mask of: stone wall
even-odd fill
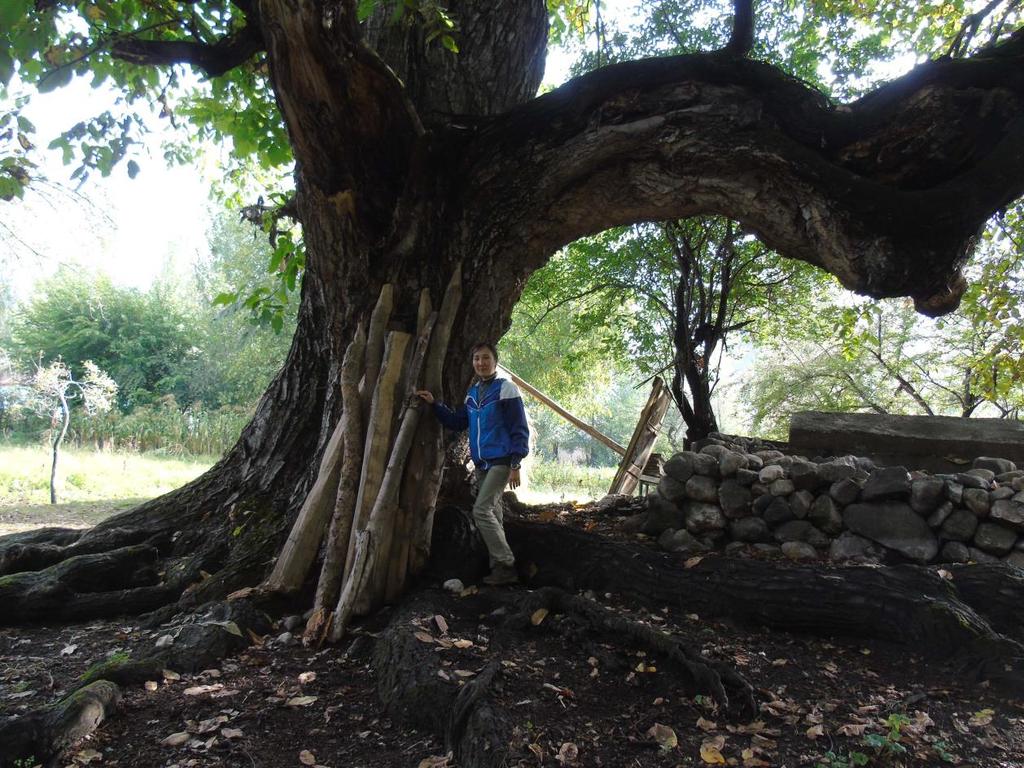
[[[850,456],[808,459],[765,449],[757,440],[716,435],[667,460],[658,490],[648,497],[648,510],[626,521],[626,528],[657,538],[662,549],[691,555],[715,549],[735,550],[750,547],[764,554],[780,553],[795,560],[831,560],[939,562],[991,562],[1000,558],[1024,569],[1024,472],[1008,459],[983,457],[975,459],[970,469],[954,474],[932,474],[899,466],[877,467],[868,459]]]

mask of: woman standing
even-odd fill
[[[497,376],[498,352],[490,343],[479,343],[472,348],[472,362],[476,377],[467,394],[463,405],[453,409],[436,400],[430,391],[417,391],[417,395],[432,405],[435,415],[444,426],[455,431],[469,430],[469,443],[479,489],[473,509],[473,518],[489,552],[491,573],[482,580],[489,585],[511,584],[518,581],[514,557],[506,541],[499,499],[506,485],[514,489],[520,485],[520,463],[528,453],[529,432],[521,394],[514,383]]]

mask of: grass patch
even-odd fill
[[[601,498],[607,493],[616,473],[616,467],[589,467],[557,462],[540,462],[534,461],[526,467],[527,485],[517,496],[523,501],[531,504],[565,500],[586,501]]]
[[[214,457],[184,459],[160,455],[74,450],[62,451],[58,469],[58,505],[49,505],[49,479],[51,455],[47,447],[0,445],[0,534],[42,526],[82,527],[92,525],[111,515],[181,486],[198,476],[216,462]]]

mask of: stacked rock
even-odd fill
[[[718,549],[729,551],[750,547],[764,553],[781,553],[794,560],[830,559],[835,560],[938,562],[990,562],[1002,559],[1024,569],[1024,472],[1006,459],[982,457],[975,460],[971,469],[955,474],[930,474],[901,467],[877,467],[868,459],[850,456],[808,459],[716,434],[695,446],[699,450],[677,453],[665,463],[658,489],[648,497],[648,510],[627,521],[627,529],[655,536],[665,551],[692,554]]]

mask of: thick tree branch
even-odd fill
[[[208,77],[217,77],[242,64],[264,49],[263,40],[257,28],[247,26],[225,37],[213,44],[209,44],[186,40],[153,40],[128,37],[115,41],[110,50],[114,57],[142,65],[165,66],[176,64],[187,64],[202,70]]]
[[[620,63],[585,75],[511,113],[478,133],[457,171],[468,181],[461,203],[468,231],[483,233],[495,244],[495,257],[516,261],[525,276],[558,247],[581,236],[623,224],[715,213],[735,218],[778,252],[828,269],[850,289],[875,297],[907,295],[915,298],[919,311],[940,315],[955,308],[966,285],[959,270],[987,218],[1024,193],[1024,31],[1000,46],[968,59],[931,61],[852,105],[836,108],[820,93],[765,63],[713,53]]]
[[[754,23],[753,0],[734,0],[734,14],[733,25],[730,39],[726,47],[726,51],[734,55],[747,56],[753,47],[754,39]]]

